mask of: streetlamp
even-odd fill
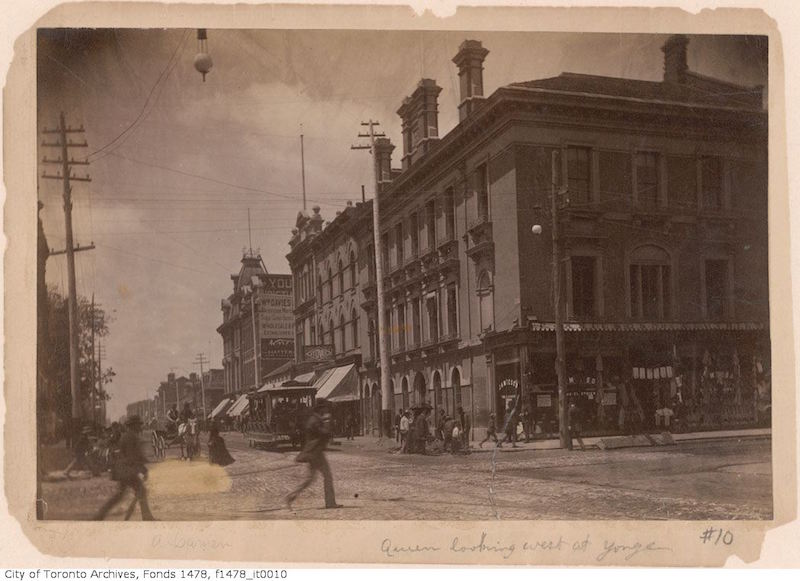
[[[557,198],[563,196],[567,193],[566,187],[559,188],[556,179],[557,162],[558,150],[553,150],[551,158],[551,174],[552,178],[551,205],[553,256],[552,260],[553,294],[556,346],[556,368],[558,387],[558,407],[560,447],[567,449],[571,448],[571,440],[569,432],[566,396],[566,374],[564,324],[562,307],[560,265],[561,257],[559,231],[558,207]],[[542,225],[536,224],[530,229],[534,235],[541,235],[543,231]]]
[[[210,71],[213,65],[212,58],[208,52],[207,39],[207,33],[206,29],[197,29],[198,52],[194,60],[194,66],[197,71],[201,73],[203,82],[205,82],[205,77]]]

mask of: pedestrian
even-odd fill
[[[349,412],[345,417],[345,431],[347,440],[353,440],[354,438],[353,433],[354,435],[354,423],[352,415]]]
[[[573,438],[577,439],[580,447],[581,451],[585,451],[585,446],[582,437],[582,412],[577,404],[574,400],[570,402],[568,409],[568,420],[569,432],[568,449],[573,450]]]
[[[88,426],[84,426],[81,430],[79,437],[74,441],[73,448],[73,458],[67,467],[64,472],[64,477],[69,478],[71,473],[74,469],[79,469],[84,470],[87,466],[87,455],[91,447],[91,443],[89,439],[89,435],[92,429]]]
[[[178,432],[178,425],[180,418],[180,414],[177,409],[177,404],[173,404],[166,414],[166,421],[167,434],[172,438],[176,437]]]
[[[220,436],[218,427],[216,425],[212,425],[209,432],[208,449],[210,463],[225,466],[232,464],[235,460],[230,454],[227,449],[224,439]]]
[[[429,432],[429,425],[428,420],[429,408],[423,408],[415,420],[414,425],[414,453],[425,455],[426,453],[426,445]]]
[[[400,451],[402,453],[407,453],[409,435],[411,410],[406,410],[401,417],[399,425],[400,441],[401,446]]]
[[[460,421],[454,421],[451,436],[451,451],[453,455],[460,453],[461,449],[462,432],[461,425]]]
[[[505,437],[501,443],[511,442],[513,448],[517,448],[516,442],[517,428],[518,420],[515,403],[509,402],[506,412]]]
[[[394,418],[394,424],[395,438],[397,443],[400,443],[400,423],[403,415],[403,411],[401,408],[396,414]]]
[[[499,442],[496,433],[495,413],[490,413],[489,420],[487,427],[487,433],[485,438],[480,442],[479,447],[483,448],[483,444],[491,438],[498,447],[502,447],[502,443]]]
[[[449,415],[445,415],[443,427],[443,436],[444,438],[443,451],[447,451],[448,449],[452,449],[453,443],[453,430],[455,426],[455,420],[451,417]]]
[[[110,510],[123,499],[128,487],[134,491],[136,498],[134,502],[138,501],[141,509],[142,520],[155,520],[148,504],[146,488],[144,483],[148,474],[145,457],[141,449],[140,434],[142,427],[142,421],[138,415],[132,415],[126,422],[126,432],[120,437],[119,448],[119,455],[113,465],[112,470],[112,479],[118,482],[119,486],[117,491],[101,508],[96,515],[94,520],[103,520]],[[133,503],[126,514],[126,521],[132,512],[134,505]]]
[[[312,483],[317,472],[322,474],[324,482],[325,509],[339,508],[343,505],[336,503],[332,472],[324,453],[331,436],[331,416],[328,402],[324,398],[316,400],[315,408],[309,416],[305,428],[305,444],[303,449],[297,457],[296,461],[309,464],[309,470],[306,479],[293,491],[285,499],[289,509],[299,494]]]

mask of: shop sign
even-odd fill
[[[305,361],[328,361],[334,359],[333,345],[309,345],[304,346],[303,359]]]
[[[551,395],[547,394],[537,394],[536,399],[536,404],[538,408],[547,407],[552,407],[552,399]]]
[[[294,340],[285,338],[269,338],[261,340],[261,355],[262,359],[294,359]]]
[[[517,380],[512,378],[503,380],[499,385],[498,388],[500,392],[507,394],[516,394],[517,389],[519,384]]]
[[[603,405],[609,405],[609,406],[617,404],[617,396],[616,392],[604,392],[603,397]]]

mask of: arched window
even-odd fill
[[[481,332],[491,330],[494,326],[493,297],[493,288],[491,274],[487,271],[482,271],[478,279],[478,283],[476,292],[478,296],[480,305],[480,328]]]
[[[335,332],[334,319],[331,317],[329,321],[329,342],[333,347],[334,354],[338,353],[339,351],[336,341]]]
[[[352,344],[354,348],[359,348],[358,323],[358,316],[357,312],[355,308],[353,308],[351,314],[351,328]]]
[[[343,264],[341,259],[339,259],[338,266],[338,294],[342,294],[345,290],[344,283],[344,271]]]
[[[461,390],[461,381],[460,372],[458,368],[454,367],[451,373],[451,384],[453,392],[454,400],[454,405],[456,410],[463,406]]]
[[[346,328],[344,316],[343,314],[340,314],[339,325],[339,342],[342,352],[346,352],[348,349],[346,338]]]
[[[631,253],[629,261],[629,308],[630,316],[635,319],[654,320],[662,320],[671,318],[672,310],[671,271],[669,254],[663,248],[653,245],[641,245]]]
[[[370,319],[368,325],[369,356],[370,360],[375,360],[377,353],[375,348],[376,344],[376,330],[375,323],[374,319]]]
[[[333,297],[333,278],[332,271],[330,266],[329,264],[327,273],[328,275],[328,295],[327,300],[331,300]]]
[[[357,268],[355,254],[351,249],[350,256],[350,287],[354,289],[357,285]]]

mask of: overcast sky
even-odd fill
[[[192,65],[198,47],[194,29],[56,32],[39,43],[39,126],[54,127],[62,109],[71,125],[85,125],[92,182],[73,185],[75,243],[94,241],[98,249],[76,255],[79,294],[95,297],[113,317],[104,360],[118,373],[111,387],[110,418],[120,417],[126,404],[149,396],[172,368],[178,375],[191,372],[196,354],[203,351],[215,367],[221,367],[222,342],[215,330],[221,321],[220,301],[232,292],[231,274],[237,272],[243,248],[248,245],[247,209],[251,212],[253,248],[259,248],[269,272],[288,273],[288,240],[297,212],[301,209],[300,132],[305,134],[306,179],[309,207],[319,203],[327,220],[349,200],[359,200],[361,183],[371,196],[371,157],[364,151],[351,151],[362,120],[377,119],[395,144],[402,144],[397,109],[421,77],[434,78],[443,89],[439,99],[441,136],[452,129],[457,122],[457,71],[451,60],[464,38],[479,39],[490,52],[485,63],[485,94],[509,83],[553,76],[565,71],[652,80],[661,80],[664,36],[590,34],[208,30],[208,44],[214,65],[204,84]],[[752,39],[693,36],[688,50],[691,70],[748,85],[766,84],[766,47]],[[39,180],[45,230],[51,248],[64,248],[64,230],[60,182]],[[66,288],[66,260],[58,255],[48,260],[47,281],[62,290]],[[400,150],[395,150],[395,166],[399,166]],[[76,149],[76,159],[87,153]]]

